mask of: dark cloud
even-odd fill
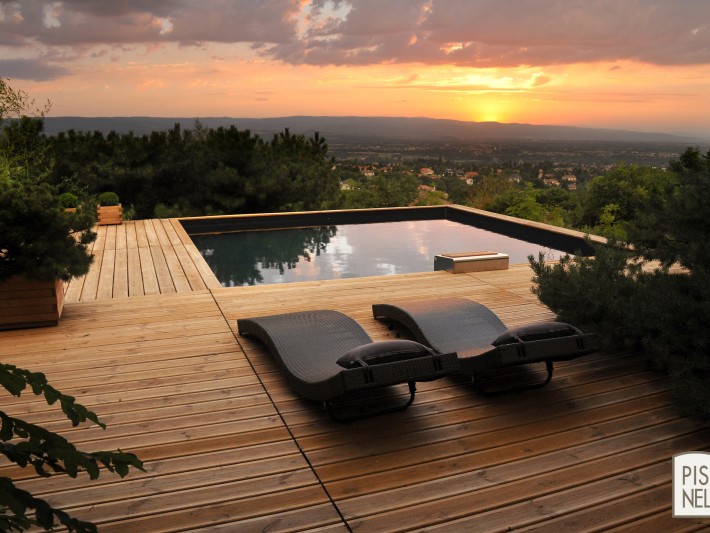
[[[114,1],[74,0],[51,2],[36,0],[25,0],[21,3],[0,3],[3,11],[0,17],[0,34],[4,35],[7,43],[38,43],[48,45],[67,45],[168,42],[226,42],[230,43],[262,41],[272,43],[284,42],[294,37],[295,25],[293,18],[297,11],[297,4],[290,0],[212,0],[208,3],[197,0],[173,0],[145,1],[132,0]]]
[[[174,42],[188,45],[207,42],[250,43],[261,55],[293,64],[336,65],[358,65],[400,63],[445,64],[478,67],[540,66],[578,62],[633,60],[664,65],[710,63],[710,3],[706,0],[686,0],[677,3],[666,0],[384,0],[312,0],[305,8],[299,0],[120,0],[104,1],[87,0],[0,2],[0,45],[15,47],[39,45],[57,46],[118,45]]]
[[[130,15],[134,13],[152,13],[158,16],[168,16],[177,9],[181,8],[186,3],[180,0],[119,0],[107,1],[85,0],[62,0],[63,6],[74,12],[94,15],[100,17],[110,17]],[[49,2],[41,2],[46,4]]]
[[[563,64],[573,62],[613,61],[627,59],[659,64],[702,64],[710,62],[710,3],[705,0],[688,0],[681,3],[658,0],[534,0],[458,0],[404,1],[353,0],[347,18],[334,25],[306,34],[303,40],[275,45],[267,52],[284,61],[318,64],[361,64],[399,62],[414,62],[483,67]]]
[[[69,71],[65,68],[49,64],[42,60],[36,59],[12,59],[8,60],[0,59],[0,74],[4,77],[12,79],[39,81],[46,81],[56,79],[68,74]]]

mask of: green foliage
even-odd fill
[[[455,204],[465,204],[469,193],[469,185],[457,176],[443,176],[437,188],[441,191],[445,192],[448,196],[449,201]]]
[[[638,267],[629,264],[630,252],[616,243],[606,246],[595,245],[589,242],[596,252],[593,257],[576,256],[572,259],[569,255],[564,257],[557,263],[548,263],[543,253],[536,260],[530,255],[531,265],[535,275],[533,279],[533,292],[539,297],[540,301],[556,313],[560,320],[574,324],[585,330],[602,332],[611,343],[633,338],[633,334],[628,325],[629,307],[635,291],[635,282],[639,274]]]
[[[492,207],[499,198],[515,190],[515,185],[505,177],[491,174],[485,174],[477,178],[474,182],[468,197],[466,204],[479,209],[491,209]]]
[[[607,174],[593,178],[583,192],[582,201],[583,207],[578,225],[587,228],[591,231],[609,236],[616,236],[623,239],[627,238],[628,224],[642,214],[649,204],[665,197],[675,187],[675,174],[658,169],[635,166],[619,166]]]
[[[627,237],[627,232],[619,218],[620,206],[615,203],[611,203],[604,206],[598,218],[598,224],[591,230],[594,234],[610,238],[621,240]]]
[[[59,184],[70,178],[82,188],[94,194],[107,190],[114,190],[124,203],[133,205],[137,217],[152,217],[159,203],[158,213],[165,212],[166,208],[184,215],[213,215],[249,212],[308,210],[341,207],[339,181],[327,156],[327,145],[319,133],[310,138],[285,131],[268,142],[246,130],[239,130],[235,127],[208,129],[198,123],[195,130],[182,130],[177,124],[172,130],[143,136],[91,133],[66,132],[49,139],[58,163],[52,174],[52,182]]]
[[[47,145],[41,133],[42,119],[20,116],[33,102],[23,93],[15,91],[0,77],[0,121],[10,114],[12,119],[0,132],[0,283],[14,274],[41,281],[64,280],[87,273],[92,257],[87,250],[87,246],[96,236],[91,230],[94,223],[94,215],[79,210],[73,214],[66,214],[56,188],[45,181],[52,171],[53,158],[47,156]]]
[[[93,258],[87,250],[87,245],[94,240],[96,235],[91,229],[94,218],[81,211],[75,214],[65,213],[55,189],[48,184],[7,179],[0,181],[0,282],[14,275],[23,275],[28,278],[43,281],[59,279],[67,280],[74,276],[79,276],[87,273]]]
[[[707,243],[710,233],[710,208],[706,200],[710,191],[710,153],[703,156],[697,149],[688,149],[677,162],[672,162],[670,176],[655,174],[661,183],[646,182],[644,190],[652,192],[636,199],[632,211],[608,207],[616,204],[606,202],[607,227],[614,227],[617,213],[622,212],[630,248],[615,241],[604,247],[596,246],[594,258],[566,258],[558,264],[546,264],[543,259],[529,258],[534,272],[534,293],[562,319],[602,333],[611,344],[622,340],[629,344],[642,347],[651,364],[669,373],[673,383],[675,403],[683,413],[702,419],[710,419],[710,314],[710,254]],[[660,261],[660,269],[641,268],[648,259]],[[684,267],[685,271],[677,272],[669,268],[675,264]],[[651,174],[633,171],[646,180]]]
[[[433,190],[431,191],[427,191],[420,195],[420,197],[415,201],[413,205],[420,206],[425,206],[446,205],[448,202],[447,195],[444,191]]]
[[[370,178],[351,183],[352,189],[344,192],[344,207],[353,209],[362,208],[402,207],[411,205],[417,199],[419,182],[415,176],[405,173],[391,173],[386,175],[378,174]]]
[[[78,199],[76,195],[72,193],[67,192],[61,193],[59,197],[60,203],[64,208],[76,208],[78,204]]]
[[[115,206],[119,205],[119,197],[116,193],[108,191],[109,192],[104,192],[100,194],[98,198],[100,206]]]
[[[160,203],[155,206],[152,218],[160,219],[198,216],[201,214],[185,202],[179,202],[170,206]]]
[[[547,223],[558,226],[567,226],[571,224],[571,217],[576,206],[576,195],[565,190],[556,188],[542,189],[534,189],[530,183],[526,183],[522,188],[512,188],[497,197],[489,208],[493,211],[520,218]]]
[[[38,475],[48,477],[53,473],[62,473],[74,478],[81,472],[86,471],[92,480],[100,476],[100,466],[123,477],[128,474],[131,467],[144,471],[142,463],[134,454],[115,451],[84,452],[79,450],[66,439],[37,425],[29,423],[0,411],[0,452],[20,467],[32,466]],[[86,532],[96,531],[96,527],[91,523],[78,520],[25,491],[16,487],[10,478],[0,477],[0,530],[5,531],[27,529],[35,525],[48,529],[55,527],[55,519],[71,531]],[[75,401],[73,397],[63,394],[51,386],[42,373],[31,372],[12,365],[0,363],[0,385],[13,395],[19,397],[28,387],[35,395],[42,396],[50,406],[57,402],[73,426],[89,420],[104,428],[105,426],[94,413]],[[27,514],[34,509],[34,515]]]
[[[694,274],[706,280],[710,275],[710,248],[707,243],[710,236],[710,205],[707,200],[710,196],[710,152],[702,156],[698,149],[689,149],[676,161],[672,162],[670,166],[673,177],[673,187],[650,199],[630,226],[630,240],[644,258],[661,260],[665,266],[677,262]]]

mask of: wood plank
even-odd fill
[[[122,224],[114,226],[116,232],[115,243],[115,248],[118,250],[126,249],[127,245],[127,229],[128,223],[127,221]]]
[[[319,507],[328,502],[327,497],[319,485],[286,490],[273,494],[240,497],[236,495],[229,499],[231,491],[220,491],[218,486],[212,495],[213,499],[208,505],[202,504],[194,507],[188,506],[193,502],[183,496],[177,503],[181,503],[183,508],[137,518],[131,518],[112,523],[105,524],[100,517],[96,522],[102,532],[122,531],[158,531],[171,530],[177,523],[182,528],[206,527],[230,521],[251,519],[270,515],[274,512],[292,510],[307,507]],[[100,508],[96,507],[80,514],[91,520],[95,516],[100,516]],[[137,502],[126,502],[135,508]]]
[[[145,294],[143,280],[143,274],[141,264],[140,254],[137,247],[127,247],[127,261],[128,293],[129,296],[141,296]]]
[[[95,248],[93,252],[94,258],[93,266],[89,271],[85,277],[80,299],[83,301],[88,301],[95,300],[97,295],[103,259],[104,250]]]
[[[186,235],[183,229],[178,220],[174,219],[159,219],[164,229],[169,240],[170,245],[174,247],[183,243],[178,233],[176,228],[179,228]]]
[[[138,247],[137,238],[136,225],[136,221],[127,221],[121,225],[125,228],[126,234],[126,247],[129,249]]]
[[[145,222],[144,220],[136,220],[135,223],[136,238],[137,248],[144,248],[149,246],[149,243],[146,231]]]
[[[205,286],[210,289],[218,289],[223,287],[214,274],[202,255],[193,243],[184,245],[189,256],[192,260],[196,268],[200,275]]]
[[[685,518],[681,519],[672,517],[671,507],[667,505],[662,511],[641,519],[636,520],[608,529],[608,533],[643,533],[670,532],[681,533],[699,531],[707,531],[708,527],[708,521],[701,518]]]
[[[81,295],[83,288],[84,282],[86,277],[84,274],[83,276],[75,277],[71,279],[66,288],[65,295],[65,303],[72,303],[80,301]]]
[[[163,247],[171,245],[170,240],[165,229],[165,227],[160,219],[151,220],[152,223],[159,242],[159,246]]]
[[[160,293],[166,293],[177,292],[165,257],[163,253],[163,248],[159,246],[151,246],[150,250],[155,270]]]
[[[143,221],[149,248],[150,247],[155,247],[160,246],[160,242],[153,224],[153,220],[147,219]]]
[[[174,249],[179,262],[188,281],[192,290],[202,290],[207,288],[200,274],[185,247],[186,246],[176,246]]]
[[[161,248],[171,276],[176,292],[191,292],[192,289],[183,269],[181,264],[173,247],[169,245],[167,246],[162,246]]]
[[[86,276],[87,275],[76,277],[71,279],[66,288],[65,295],[65,303],[71,303],[80,301]],[[94,241],[87,246],[87,250],[92,254],[92,263],[89,269],[96,268],[96,261],[94,256],[93,258],[93,252],[96,242]],[[95,231],[98,228],[94,228]]]
[[[603,483],[598,483],[595,488],[604,492],[596,496],[601,504],[573,513],[569,513],[557,518],[549,519],[529,529],[542,532],[577,531],[602,530],[607,531],[612,527],[628,520],[630,514],[636,521],[647,517],[655,510],[665,507],[669,513],[668,502],[672,500],[672,488],[670,484],[662,482],[666,479],[664,470],[670,466],[666,463],[661,463],[638,471],[634,480],[640,491],[623,497],[618,497],[619,487],[613,488],[608,479]],[[566,510],[575,508],[574,501],[567,502],[568,508],[555,502],[555,513],[560,514]],[[577,505],[586,496],[578,492]],[[629,492],[627,486],[622,486],[625,493]],[[530,520],[525,515],[522,520]],[[513,523],[514,519],[505,521]]]
[[[116,225],[111,225],[106,227],[106,238],[104,246],[104,249],[109,250],[115,250],[117,245],[116,232]]]
[[[97,235],[97,236],[93,244],[93,251],[102,251],[105,247],[107,231],[107,226],[98,226],[93,228]]]
[[[128,262],[128,250],[124,247],[116,250],[113,291],[113,298],[124,298],[129,296],[128,273],[129,273]],[[117,227],[122,228],[123,225]]]
[[[187,245],[192,243],[192,241],[187,233],[178,219],[169,219],[171,225],[175,234],[183,245]]]
[[[160,293],[159,285],[151,251],[151,250],[148,246],[138,248],[140,260],[140,264],[143,283],[143,292],[147,295]]]
[[[116,252],[115,248],[111,248],[107,247],[104,251],[102,261],[96,296],[97,299],[109,299],[113,297],[114,276]],[[110,226],[111,228],[115,228],[115,226]]]

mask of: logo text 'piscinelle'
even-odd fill
[[[700,452],[688,452],[675,455],[673,459],[673,517],[710,517],[710,453]]]

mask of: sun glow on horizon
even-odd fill
[[[346,68],[337,66],[291,65],[245,57],[225,46],[215,46],[212,61],[200,62],[195,54],[167,46],[154,59],[81,65],[75,77],[23,84],[18,87],[53,102],[51,116],[131,116],[196,117],[225,116],[255,118],[301,115],[416,116],[467,121],[564,125],[663,132],[675,120],[672,132],[707,131],[706,117],[696,111],[704,105],[703,93],[688,89],[681,74],[699,79],[710,88],[710,76],[699,67],[679,67],[677,77],[660,68],[634,62],[618,63],[578,64],[541,68],[526,67],[479,69],[448,66],[415,64],[352,66]]]

